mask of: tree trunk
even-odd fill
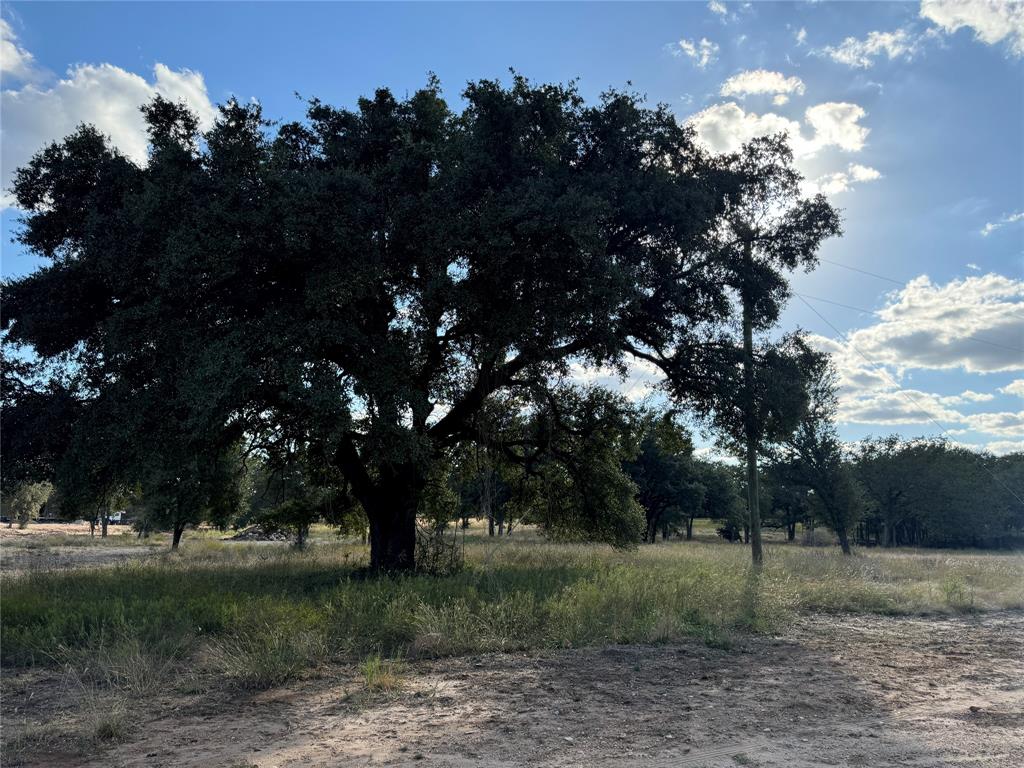
[[[335,462],[352,485],[352,491],[363,507],[369,521],[370,567],[379,571],[412,571],[415,567],[416,539],[416,517],[426,481],[420,468],[412,463],[387,465],[381,468],[376,477],[371,476],[352,440],[343,440],[335,456]]]
[[[387,571],[409,571],[415,569],[416,516],[424,484],[413,464],[392,469],[384,475],[364,503],[370,522],[371,569]]]
[[[839,526],[836,531],[842,551],[844,555],[851,555],[852,553],[847,530],[845,526]]]
[[[795,539],[796,527],[796,523],[790,523],[787,527],[787,540],[792,543]]]
[[[693,527],[694,519],[692,516],[687,518],[685,538],[688,541],[692,540],[693,536]]]
[[[754,396],[753,307],[747,292],[743,291],[742,301],[743,307],[743,368],[745,395],[746,468],[748,488],[748,504],[752,561],[755,568],[760,569],[763,562],[763,555],[758,486],[757,447],[758,440]],[[745,243],[744,259],[747,275],[752,269],[752,256],[751,243]]]
[[[173,530],[171,548],[173,551],[178,549],[183,532],[185,527],[185,523],[175,523]]]
[[[101,538],[107,537],[108,531],[109,517],[107,513],[103,513],[101,516]]]
[[[304,550],[309,530],[309,525],[297,525],[296,549],[300,550]]]

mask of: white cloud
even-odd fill
[[[1013,213],[1004,216],[995,222],[988,222],[979,232],[986,237],[994,231],[1011,224],[1024,221],[1024,211]]]
[[[711,62],[715,61],[719,50],[719,46],[706,38],[702,38],[698,41],[679,40],[676,46],[671,47],[672,54],[677,57],[684,55],[692,59],[698,68],[705,69]]]
[[[918,50],[918,40],[905,29],[898,29],[892,32],[871,31],[864,40],[848,36],[837,46],[824,47],[820,52],[837,62],[858,68],[868,68],[874,65],[875,59],[884,55],[890,60],[900,58],[911,60]]]
[[[964,412],[963,407],[971,408],[995,400],[995,393],[970,389],[949,395],[901,388],[901,381],[908,370],[960,368],[971,373],[1024,369],[1024,356],[1018,351],[1024,325],[1024,315],[1014,313],[1024,307],[1024,282],[997,275],[985,275],[934,286],[924,275],[890,296],[876,324],[850,332],[841,340],[812,335],[808,338],[813,347],[831,355],[839,376],[839,407],[837,417],[843,423],[890,425],[938,425],[956,434],[974,431],[990,438],[1018,438],[1024,434],[1024,412]],[[1024,397],[1024,379],[1017,379],[997,391]],[[1004,444],[990,450],[1007,449]]]
[[[970,390],[966,390],[959,395],[945,396],[939,398],[941,403],[950,405],[985,402],[992,401],[995,397],[992,393],[981,393]]]
[[[1017,438],[1024,433],[1024,411],[965,413],[951,406],[988,401],[993,398],[968,391],[961,395],[944,396],[912,389],[893,389],[882,391],[840,392],[837,420],[842,423],[885,425],[934,425],[953,434],[963,434],[971,431],[1000,438]]]
[[[1024,398],[1024,379],[1016,379],[1006,386],[999,389],[999,392],[1005,394],[1014,395],[1018,397]]]
[[[988,442],[984,447],[987,451],[997,456],[1002,456],[1013,453],[1024,452],[1024,441],[1003,440]]]
[[[570,365],[568,380],[578,386],[600,386],[617,392],[631,401],[639,401],[655,393],[659,385],[664,379],[664,375],[657,366],[645,360],[630,357],[625,361],[626,369],[624,375],[611,366],[587,366],[577,362]]]
[[[851,162],[846,170],[826,174],[813,180],[805,181],[803,185],[804,194],[809,195],[820,193],[827,195],[834,195],[851,190],[855,184],[869,182],[882,178],[882,174],[874,168]]]
[[[811,138],[805,138],[801,123],[771,112],[760,114],[746,111],[733,101],[711,106],[691,117],[689,121],[695,128],[699,140],[713,152],[733,152],[753,138],[783,132],[789,135],[790,144],[796,157],[810,157],[825,147],[835,147],[847,151],[860,151],[870,130],[859,123],[867,113],[857,104],[833,102],[819,104],[806,109],[804,116]]]
[[[1018,438],[1024,434],[1024,411],[1016,412],[982,413],[962,415],[961,419],[968,429],[1001,437]]]
[[[803,145],[801,137],[801,127],[799,123],[774,113],[757,114],[753,112],[747,112],[740,106],[732,102],[727,102],[708,107],[690,118],[689,122],[694,126],[699,140],[713,152],[733,152],[739,149],[743,144],[756,137],[780,133],[788,133],[795,149],[798,142]]]
[[[923,0],[920,9],[920,16],[935,24],[946,34],[952,34],[965,27],[973,31],[975,39],[992,46],[1005,40],[1010,54],[1017,57],[1024,56],[1024,3],[1001,0]]]
[[[944,285],[933,284],[927,276],[918,277],[890,296],[888,305],[878,312],[879,323],[850,333],[848,340],[870,359],[899,368],[949,369],[957,368],[976,373],[1024,370],[1024,356],[1021,352],[1021,340],[1024,336],[1024,281],[995,274],[987,274],[952,281]]]
[[[807,36],[807,30],[802,26],[795,34],[796,43],[799,46],[806,44]]]
[[[160,63],[156,63],[152,81],[110,64],[78,65],[69,70],[66,77],[48,86],[28,84],[19,89],[4,90],[0,96],[0,107],[4,116],[2,149],[0,153],[0,166],[3,170],[2,182],[6,193],[13,171],[28,161],[33,154],[50,142],[60,139],[74,131],[80,123],[89,123],[111,138],[113,144],[134,161],[144,163],[147,157],[147,142],[144,120],[139,108],[158,94],[174,101],[185,101],[199,117],[201,126],[208,129],[217,113],[209,98],[202,74],[186,69],[175,71]],[[11,203],[5,196],[4,204]]]
[[[975,263],[971,262],[966,264],[966,268],[976,272],[980,272],[981,270],[980,266]]]
[[[720,96],[737,96],[741,98],[751,94],[792,94],[803,95],[805,91],[805,85],[799,77],[792,76],[788,78],[778,72],[759,69],[743,71],[733,76],[721,85]]]
[[[894,375],[881,366],[871,364],[854,349],[844,342],[815,334],[809,334],[807,339],[814,349],[829,354],[839,375],[839,388],[842,398],[847,398],[898,389],[898,384]]]
[[[707,7],[713,13],[724,16],[728,14],[728,10],[725,5],[717,0],[710,0]]]
[[[829,102],[810,107],[806,110],[805,119],[814,131],[814,142],[820,146],[834,145],[846,151],[860,151],[870,130],[858,124],[866,114],[863,108],[855,104],[840,102]]]
[[[0,76],[5,79],[11,79],[22,82],[34,80],[42,74],[35,63],[33,55],[22,47],[17,40],[17,36],[7,20],[0,18]]]
[[[837,419],[844,423],[897,425],[924,424],[936,422],[944,428],[961,423],[963,415],[944,404],[940,396],[911,389],[900,389],[859,395],[854,397],[841,395]]]

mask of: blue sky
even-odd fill
[[[843,212],[845,236],[824,246],[819,270],[793,278],[796,292],[781,327],[804,327],[834,353],[843,376],[841,434],[851,441],[872,433],[938,434],[940,423],[954,440],[1000,452],[1024,449],[1024,131],[1024,4],[938,1],[921,3],[501,3],[495,4],[5,3],[3,10],[2,182],[33,150],[83,121],[94,122],[128,153],[144,156],[136,107],[156,92],[188,100],[207,120],[227,97],[258,98],[271,119],[298,119],[304,109],[295,92],[345,106],[382,85],[402,94],[423,85],[429,70],[437,73],[453,101],[466,80],[507,76],[509,66],[540,82],[576,80],[587,99],[628,82],[652,100],[666,103],[714,149],[725,150],[758,133],[788,129],[810,191],[823,190]],[[2,212],[4,276],[24,274],[36,263],[9,241],[19,213],[8,207]],[[621,387],[642,394],[644,371],[638,367]]]

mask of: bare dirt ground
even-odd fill
[[[32,523],[25,529],[0,527],[0,571],[7,573],[30,571],[66,569],[110,564],[143,557],[166,548],[155,543],[147,544],[137,541],[133,535],[124,536],[125,527],[113,525],[107,540],[101,540],[98,530],[95,537],[91,537],[88,523],[80,521],[65,523]]]
[[[106,565],[140,558],[166,551],[165,548],[157,545],[106,545],[101,547],[56,546],[43,548],[10,548],[4,547],[0,553],[0,569],[6,573],[49,570],[59,570]]]
[[[527,654],[489,655],[409,664],[405,692],[389,697],[363,697],[353,670],[344,666],[280,689],[255,694],[220,690],[186,696],[175,692],[138,703],[128,740],[85,757],[52,748],[23,757],[27,766],[270,768],[376,766],[619,766],[651,768],[745,766],[1024,766],[1024,614],[1003,612],[969,617],[819,617],[804,619],[780,637],[745,637],[729,650],[711,649],[697,642],[653,647],[633,646]],[[9,686],[4,703],[7,722],[44,719],[68,700],[61,694],[59,674],[29,672],[31,684]]]

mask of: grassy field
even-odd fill
[[[296,552],[284,546],[220,541],[214,532],[189,536],[178,554],[163,553],[103,567],[23,573],[3,576],[2,661],[6,666],[59,665],[89,669],[117,687],[143,688],[165,668],[184,660],[247,687],[271,687],[325,661],[431,657],[480,652],[663,641],[696,636],[713,645],[727,646],[736,632],[772,632],[803,612],[854,612],[884,614],[979,611],[1024,607],[1024,554],[863,550],[847,559],[832,548],[774,545],[760,578],[752,576],[745,547],[712,540],[658,544],[624,552],[600,546],[548,543],[523,530],[509,539],[490,539],[475,532],[466,538],[466,568],[450,576],[367,577],[361,569],[368,559],[365,547],[339,542],[322,530],[308,551]]]

